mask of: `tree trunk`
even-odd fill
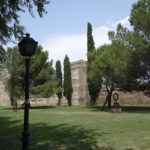
[[[104,111],[106,104],[108,104],[108,108],[111,109],[111,104],[112,98],[111,100],[112,96],[112,91],[110,91],[108,92],[107,90],[107,94],[106,99],[102,107],[102,111]]]
[[[112,96],[112,91],[110,91],[109,93],[108,91],[107,98],[108,103],[108,107],[110,110],[112,105],[111,104],[112,98],[111,100]]]
[[[58,104],[56,105],[60,106],[61,104],[61,98],[58,99]]]
[[[106,95],[106,99],[103,105],[101,110],[104,111],[106,105],[108,100],[107,101],[107,97]]]
[[[68,102],[68,106],[70,106],[71,108],[72,104],[72,101],[69,97]]]
[[[11,97],[11,104],[14,112],[15,110],[17,112],[18,107],[17,102],[18,101],[13,99],[15,98]]]
[[[91,101],[91,105],[95,105],[96,103],[96,98],[94,98],[92,97],[90,101]]]
[[[106,83],[106,88],[107,94],[106,99],[102,108],[102,112],[105,108],[105,105],[108,104],[108,108],[111,109],[112,104],[111,106],[112,98],[112,94],[114,90],[114,86],[112,83],[109,87]]]
[[[14,105],[14,98],[12,96],[10,98],[12,108]]]

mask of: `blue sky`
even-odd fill
[[[23,25],[25,25],[26,29],[45,49],[49,51],[49,58],[55,60],[59,59],[63,60],[64,54],[68,54],[71,60],[75,61],[79,59],[86,59],[86,26],[87,22],[92,22],[93,26],[95,42],[97,47],[105,43],[108,43],[107,32],[112,29],[114,29],[117,23],[123,22],[123,24],[128,26],[128,17],[130,13],[133,3],[138,0],[51,0],[51,3],[47,7],[47,14],[43,18],[39,18],[36,14],[34,19],[28,14],[22,14],[21,21]]]

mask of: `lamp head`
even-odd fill
[[[18,44],[19,50],[21,55],[27,57],[32,57],[35,53],[37,48],[38,42],[36,42],[32,37],[31,39],[30,34],[26,34],[25,38],[24,36],[23,38]]]

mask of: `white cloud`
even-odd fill
[[[86,33],[80,33],[82,34],[64,35],[52,35],[46,38],[46,39],[43,43],[44,48],[49,51],[49,59],[53,59],[55,61],[59,59],[59,60],[63,61],[64,58],[66,54],[69,56],[71,61],[75,61],[81,59],[86,59],[86,50],[87,44]],[[99,46],[110,42],[108,38],[108,31],[113,30],[115,29],[118,23],[120,23],[125,26],[128,27],[130,27],[129,21],[129,17],[127,17],[123,19],[114,23],[113,25],[109,26],[101,26],[94,29],[93,30],[93,35],[96,47],[100,47]]]
[[[110,28],[105,26],[101,26],[96,28],[93,30],[93,35],[95,43],[95,46],[98,47],[101,45],[105,44],[110,43],[109,39],[108,38],[108,32],[113,29]]]
[[[130,28],[131,26],[129,20],[129,16],[128,16],[123,19],[116,22],[113,26],[116,27],[119,23],[126,27]]]
[[[75,35],[66,35],[54,36],[50,36],[46,42],[45,47],[49,52],[49,57],[50,59],[54,59],[55,61],[59,59],[59,60],[63,61],[64,58],[66,54],[70,57],[71,61],[73,61],[81,59],[85,59],[86,55],[85,46],[86,42],[86,38],[85,34],[79,34]]]

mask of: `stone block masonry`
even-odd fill
[[[87,62],[83,60],[78,60],[80,61],[72,62],[71,64],[71,68],[72,80],[73,92],[72,99],[73,103],[80,104],[80,105],[89,103],[88,87],[87,84]]]

